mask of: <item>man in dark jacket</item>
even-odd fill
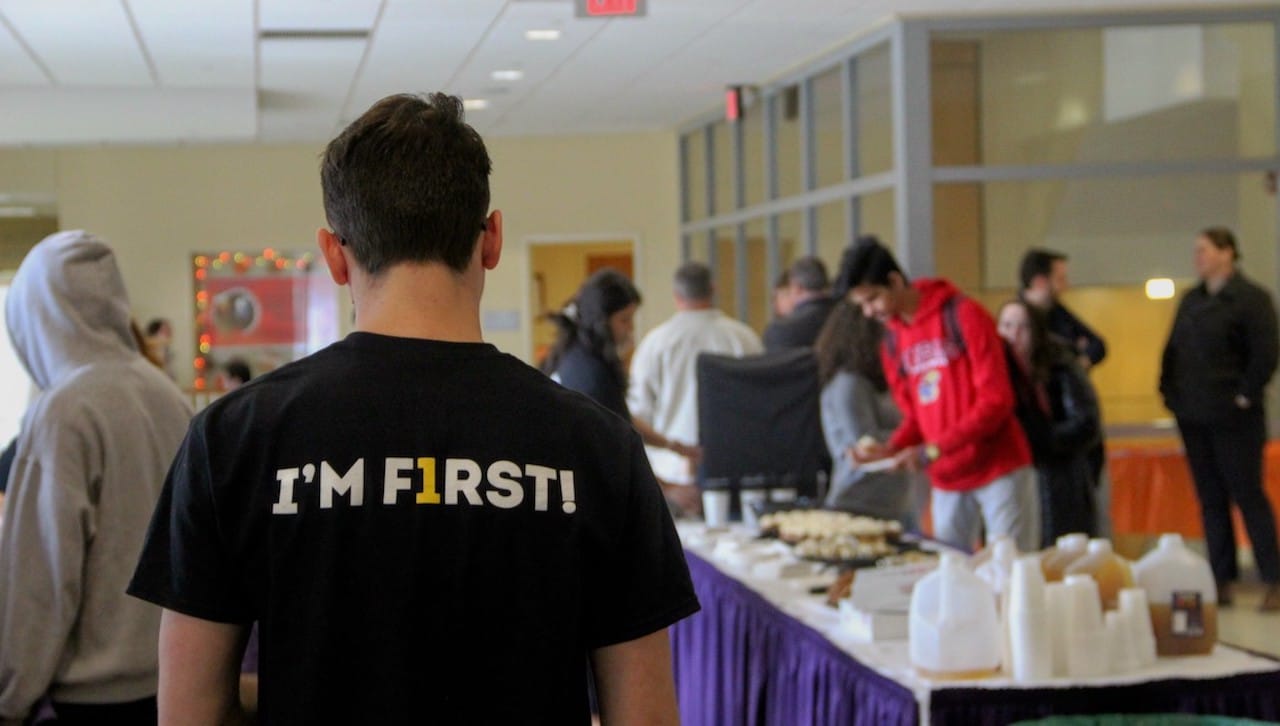
[[[818,257],[803,257],[794,262],[788,272],[792,311],[784,317],[776,318],[766,328],[763,335],[765,350],[771,352],[790,348],[809,347],[813,345],[835,302],[829,293],[829,280],[826,267]]]
[[[1267,435],[1263,390],[1276,369],[1278,353],[1277,318],[1270,295],[1237,270],[1239,254],[1234,235],[1223,227],[1205,229],[1195,242],[1194,264],[1202,282],[1183,296],[1163,355],[1160,388],[1165,404],[1176,416],[1200,502],[1210,560],[1218,586],[1218,603],[1230,604],[1229,583],[1238,576],[1234,531],[1230,512],[1232,503],[1241,509],[1261,578],[1269,586],[1261,606],[1262,611],[1280,611],[1280,559],[1273,513],[1262,487],[1262,454]]]
[[[1060,300],[1060,295],[1068,289],[1067,264],[1068,257],[1062,253],[1045,249],[1030,249],[1025,253],[1020,266],[1020,298],[1045,313],[1049,332],[1065,341],[1077,354],[1082,367],[1087,370],[1101,362],[1106,357],[1106,345],[1104,339],[1074,315]]]

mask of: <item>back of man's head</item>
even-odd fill
[[[890,252],[872,235],[862,235],[844,251],[835,282],[835,291],[839,297],[844,297],[849,290],[864,285],[890,286],[890,273],[897,273],[905,282],[907,278]]]
[[[481,137],[464,122],[461,99],[435,92],[426,98],[412,95],[388,96],[375,104],[328,145],[323,158],[321,175],[326,216],[333,233],[349,248],[359,265],[372,276],[399,262],[439,262],[459,273],[467,268],[488,212],[491,162]]]
[[[830,283],[826,268],[821,259],[811,256],[807,256],[795,260],[789,269],[789,279],[792,286],[808,292],[823,292],[829,287]]]
[[[1063,253],[1041,248],[1031,248],[1025,253],[1020,264],[1019,277],[1022,291],[1030,288],[1034,279],[1038,276],[1044,276],[1048,278],[1051,274],[1055,262],[1067,260],[1067,256]]]
[[[673,283],[674,294],[678,299],[689,302],[710,302],[713,295],[713,287],[710,269],[705,264],[698,262],[687,262],[679,267],[674,274]]]

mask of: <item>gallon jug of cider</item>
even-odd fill
[[[1162,656],[1206,654],[1211,653],[1217,638],[1217,601],[1216,584],[1210,567],[1206,560],[1186,547],[1180,534],[1165,534],[1160,537],[1157,547],[1134,564],[1134,576],[1138,586],[1146,590],[1156,642],[1157,653]]]
[[[1081,533],[1074,533],[1061,536],[1056,540],[1056,546],[1047,550],[1043,553],[1041,561],[1043,574],[1047,583],[1063,581],[1064,575],[1064,570],[1076,559],[1085,555],[1088,543],[1088,535]]]
[[[942,555],[940,567],[916,583],[913,589],[909,611],[908,645],[911,663],[923,677],[937,679],[979,678],[994,675],[999,669],[1002,657],[1002,641],[993,592],[990,587],[967,567],[964,556],[957,553],[947,552]]]
[[[1113,552],[1111,542],[1105,539],[1093,539],[1088,542],[1086,554],[1072,562],[1065,570],[1065,575],[1082,574],[1091,576],[1097,584],[1101,604],[1104,610],[1115,610],[1118,606],[1118,598],[1120,590],[1135,585],[1129,562]]]

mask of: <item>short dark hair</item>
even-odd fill
[[[480,135],[464,122],[461,99],[439,92],[425,97],[405,94],[389,96],[379,101],[332,140],[324,152],[321,173],[325,213],[334,234],[349,247],[357,262],[372,276],[399,262],[440,262],[457,272],[465,270],[471,259],[488,210],[491,162]]]
[[[1028,289],[1035,277],[1040,275],[1049,276],[1055,263],[1060,261],[1064,262],[1068,260],[1067,255],[1057,251],[1041,248],[1033,248],[1027,250],[1021,261],[1019,275],[1022,290]]]
[[[238,380],[242,383],[248,383],[252,378],[251,370],[247,362],[239,358],[233,358],[224,365],[224,369],[228,377]]]
[[[713,286],[710,269],[703,263],[692,261],[679,266],[674,274],[673,282],[674,292],[676,296],[684,300],[697,301],[709,301],[713,295]]]
[[[830,282],[825,264],[818,257],[806,256],[795,260],[789,270],[789,279],[791,283],[807,291],[819,292],[828,289]]]
[[[1201,230],[1200,235],[1206,239],[1216,248],[1220,250],[1230,249],[1233,254],[1233,260],[1238,261],[1241,257],[1235,236],[1230,229],[1223,226],[1213,226]]]
[[[790,270],[783,270],[776,279],[773,288],[774,290],[778,290],[789,287],[790,283]]]
[[[843,297],[853,288],[866,284],[885,286],[890,284],[889,273],[896,273],[906,282],[907,278],[893,256],[874,235],[864,235],[859,237],[844,251],[836,279],[835,290],[838,296]]]

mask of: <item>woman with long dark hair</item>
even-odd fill
[[[885,442],[901,422],[901,415],[888,391],[879,352],[883,327],[878,321],[864,316],[856,306],[842,299],[833,308],[815,344],[822,391],[820,401],[824,434],[833,463],[831,486],[825,502],[828,507],[899,521],[912,529],[916,523],[917,494],[927,494],[927,483],[919,475],[902,472],[870,472],[859,468],[847,453],[866,437]]]
[[[1020,300],[1012,300],[1001,306],[996,328],[1012,353],[1009,368],[1017,405],[1017,412],[1031,447],[1040,487],[1042,545],[1049,546],[1061,535],[1076,532],[1097,533],[1092,470],[1088,455],[1101,433],[1100,413],[1096,393],[1070,346],[1050,335],[1044,313]]]
[[[582,393],[631,422],[647,445],[667,449],[694,460],[701,454],[699,448],[668,439],[642,420],[631,416],[626,402],[627,374],[624,359],[634,345],[634,317],[642,296],[629,279],[616,270],[605,268],[591,275],[563,309],[548,316],[558,330],[557,338],[540,368],[566,387]],[[696,497],[680,497],[678,502],[685,510],[698,510]],[[676,485],[674,489],[664,485],[664,491],[673,496],[694,488]]]

